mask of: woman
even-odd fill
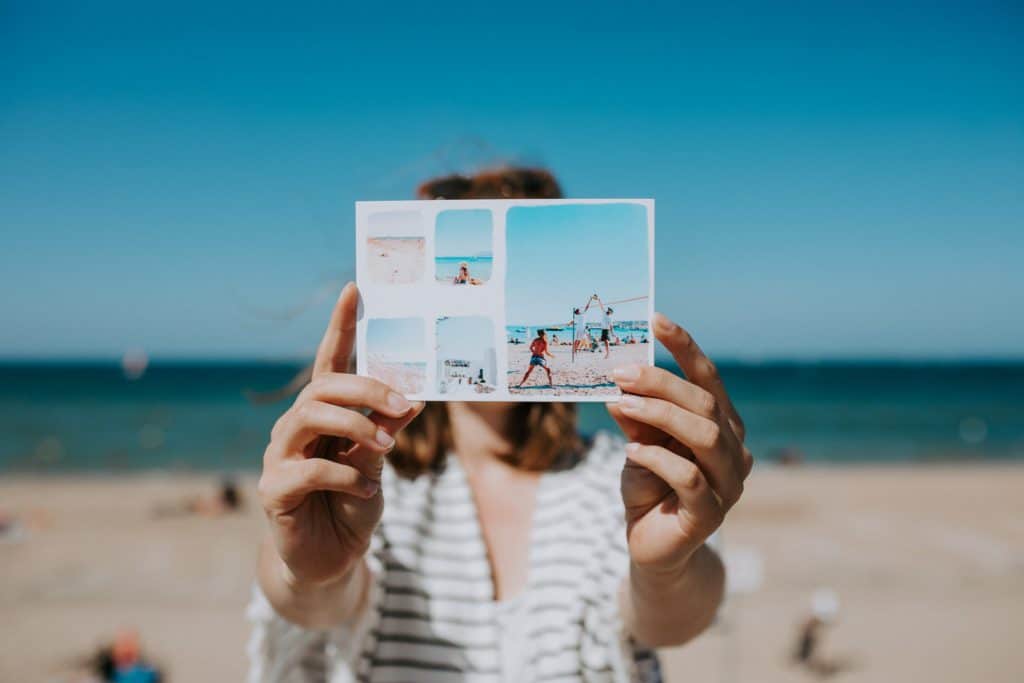
[[[655,333],[690,381],[654,367],[619,367],[613,376],[625,395],[607,408],[630,442],[604,434],[584,446],[576,434],[573,404],[410,403],[377,380],[348,374],[358,311],[358,293],[351,283],[342,291],[318,351],[311,381],[273,427],[259,488],[271,529],[261,549],[257,587],[249,615],[256,624],[250,648],[252,681],[660,681],[660,671],[653,648],[683,643],[700,633],[713,618],[723,595],[724,573],[721,561],[705,542],[739,498],[753,459],[743,444],[744,429],[711,362],[684,330],[660,315],[653,320]],[[546,171],[509,170],[437,180],[420,188],[420,198],[559,197],[559,186]]]
[[[459,265],[459,270],[452,283],[457,285],[461,284],[478,285],[483,284],[483,281],[470,275],[468,262],[462,261]]]

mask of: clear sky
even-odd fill
[[[432,175],[505,161],[546,164],[574,197],[654,197],[657,201],[657,287],[659,308],[686,325],[719,358],[934,357],[1017,355],[1024,351],[1024,40],[1024,13],[1014,2],[702,3],[400,3],[309,9],[294,3],[273,8],[215,3],[42,3],[14,0],[0,5],[0,357],[117,357],[127,348],[143,348],[155,357],[311,357],[338,287],[352,274],[354,201],[412,198],[417,184]]]
[[[484,359],[486,349],[494,349],[494,337],[493,324],[488,318],[477,316],[456,316],[442,319],[437,321],[438,350],[438,358],[443,359],[450,358],[471,361],[480,361]]]
[[[449,210],[441,212],[437,215],[435,234],[435,252],[437,257],[472,256],[492,255],[493,251],[493,222],[492,213],[488,210]]]
[[[512,207],[506,214],[506,313],[508,325],[533,326],[571,321],[574,307],[585,308],[590,295],[596,293],[604,303],[649,295],[649,263],[647,210],[644,204],[568,204],[544,207]],[[619,319],[628,312],[628,317],[646,318],[647,304],[641,303],[617,309],[614,318]]]
[[[368,321],[367,328],[366,345],[369,353],[393,354],[405,354],[410,361],[421,360],[425,351],[424,346],[425,324],[423,318],[372,318]]]
[[[425,228],[422,214],[417,211],[383,211],[371,213],[367,216],[367,234],[371,237],[400,237],[421,236],[425,235]]]

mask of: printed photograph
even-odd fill
[[[409,395],[423,393],[426,382],[425,322],[420,318],[374,318],[367,321],[366,347],[368,375],[385,383],[401,393]]]
[[[620,392],[610,377],[613,368],[629,364],[648,364],[651,340],[649,329],[649,265],[647,208],[644,204],[616,203],[513,207],[508,210],[506,221],[507,266],[506,301],[508,360],[507,383],[510,393],[557,396],[617,396]]]
[[[457,285],[482,285],[491,279],[493,264],[493,232],[492,211],[485,209],[475,210],[447,210],[439,213],[436,220],[435,239],[435,277],[439,283]]]
[[[490,319],[482,316],[441,317],[436,322],[437,345],[437,374],[438,392],[446,396],[471,398],[478,395],[493,393],[496,387],[497,367],[494,326]]]
[[[368,217],[366,252],[369,280],[375,284],[407,284],[419,282],[423,279],[425,268],[425,240],[422,214],[417,211],[392,211],[373,214]]]

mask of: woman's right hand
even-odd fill
[[[311,380],[273,427],[266,451],[258,490],[269,522],[274,547],[283,563],[287,582],[294,586],[323,586],[347,576],[364,555],[383,511],[380,481],[384,455],[395,445],[393,436],[422,410],[423,404],[413,404],[380,381],[347,373],[355,339],[358,304],[358,289],[351,282],[342,290],[318,350]]]

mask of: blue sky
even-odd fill
[[[539,163],[551,168],[574,197],[654,197],[657,201],[657,288],[659,308],[688,327],[710,352],[721,358],[808,358],[1020,356],[1024,347],[1024,162],[1024,19],[1019,3],[732,3],[727,7],[674,3],[389,4],[380,8],[173,4],[159,9],[136,3],[14,3],[0,10],[0,357],[117,357],[127,348],[143,348],[156,357],[311,357],[338,287],[352,274],[354,201],[411,198],[418,183],[434,175],[501,162]]]
[[[584,309],[591,295],[596,293],[604,303],[648,295],[649,267],[647,210],[643,204],[584,204],[541,207],[512,207],[506,214],[506,315],[509,326],[545,325],[571,321],[573,307]],[[616,319],[637,319],[647,317],[646,301],[614,308]]]
[[[367,349],[370,353],[405,354],[409,356],[411,360],[420,360],[425,350],[424,346],[425,324],[423,318],[372,318],[368,321],[366,339]]]
[[[441,257],[490,255],[493,253],[493,219],[490,210],[449,210],[438,213],[436,221],[435,238],[436,256]]]
[[[494,349],[494,333],[493,323],[487,318],[479,316],[456,316],[443,319],[437,321],[438,355],[439,359],[451,358],[472,361],[480,361],[484,359],[486,348]]]

